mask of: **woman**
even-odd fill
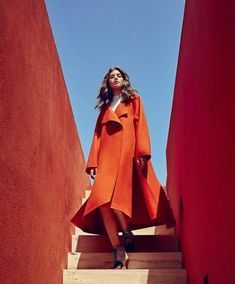
[[[175,226],[175,220],[163,189],[154,173],[150,159],[151,157],[150,143],[148,129],[141,98],[133,88],[130,83],[128,74],[118,67],[112,67],[108,71],[104,78],[98,97],[98,102],[96,106],[100,111],[95,128],[93,140],[86,168],[86,171],[94,181],[94,184],[90,196],[73,218],[72,222],[86,232],[102,234],[107,234],[114,250],[114,269],[121,269],[125,266],[127,259],[126,251],[134,250],[133,234],[131,230],[157,225],[164,224],[168,227]],[[121,230],[123,238],[122,241],[118,234]]]

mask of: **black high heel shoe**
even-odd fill
[[[130,231],[122,231],[124,246],[124,247],[127,252],[133,252],[135,248],[134,239],[134,234]]]
[[[125,250],[123,246],[119,246],[119,247],[114,248],[114,264],[113,269],[127,269],[129,260]]]

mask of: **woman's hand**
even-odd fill
[[[142,170],[146,167],[147,159],[144,157],[138,157],[137,160],[137,165],[139,166],[140,170]]]
[[[90,172],[89,174],[92,179],[96,179],[95,178],[97,172],[97,168],[92,168],[91,167]]]

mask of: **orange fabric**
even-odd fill
[[[142,102],[140,96],[136,95],[134,99],[128,104],[124,102],[120,103],[115,112],[107,105],[100,113],[96,125],[92,144],[86,168],[87,174],[92,167],[97,167],[97,172],[91,194],[87,201],[79,210],[71,220],[75,225],[88,232],[104,234],[105,230],[98,208],[103,205],[118,209],[126,214],[129,218],[130,228],[134,229],[166,223],[167,227],[174,226],[175,222],[169,203],[164,191],[155,174],[150,160],[151,156],[150,142],[147,124]],[[148,159],[146,171],[141,171],[136,164],[136,157],[144,156]]]

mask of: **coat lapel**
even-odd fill
[[[116,110],[115,109],[115,113],[110,106],[110,103],[108,106],[107,105],[103,111],[102,109],[101,122],[103,124],[104,124],[110,121],[116,122],[122,125],[122,124],[119,118],[123,116],[127,116],[128,112],[128,110],[126,104],[123,102],[121,102],[118,106]]]
[[[128,109],[127,105],[123,102],[121,102],[118,106],[116,110],[115,111],[116,116],[119,118],[122,116],[127,116],[128,114]]]

